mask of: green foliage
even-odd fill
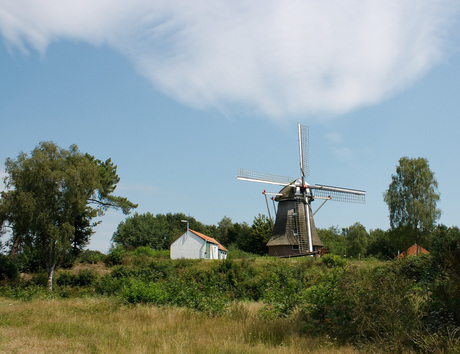
[[[139,247],[149,247],[156,250],[165,250],[169,249],[169,245],[180,235],[185,231],[185,225],[181,220],[188,219],[190,229],[207,234],[208,231],[213,231],[212,227],[204,225],[192,217],[189,217],[182,213],[157,214],[156,216],[150,213],[140,214],[136,213],[119,224],[116,231],[113,235],[112,240],[115,244],[124,246],[127,249],[135,249]]]
[[[122,263],[123,259],[127,252],[125,248],[123,246],[119,245],[115,247],[110,249],[109,253],[105,259],[105,263],[110,266],[113,265],[118,265]]]
[[[78,287],[94,285],[98,278],[97,274],[94,270],[90,269],[82,269],[77,273],[65,272],[61,272],[57,280],[57,284],[61,286],[78,286]]]
[[[2,281],[6,281],[10,282],[16,280],[19,276],[19,272],[17,267],[15,263],[9,259],[8,258],[8,257],[4,255],[0,255],[0,284]]]
[[[392,241],[390,237],[390,232],[379,229],[375,229],[370,231],[369,236],[369,244],[367,250],[367,254],[374,256],[379,259],[384,260],[394,259],[397,254],[397,249]]]
[[[265,318],[278,317],[286,317],[292,313],[295,308],[299,305],[300,299],[299,295],[302,288],[303,288],[302,279],[298,277],[298,270],[284,262],[280,263],[272,263],[270,275],[263,294],[263,301],[267,304],[265,308],[263,308],[261,313]]]
[[[259,256],[253,253],[247,252],[246,252],[240,249],[234,244],[230,244],[230,246],[228,246],[228,254],[227,258],[228,260],[245,259],[254,259],[258,257]]]
[[[34,284],[31,282],[23,282],[14,286],[10,285],[2,286],[0,288],[0,296],[12,299],[18,300],[29,301],[35,299],[45,299],[54,298],[55,295],[51,293],[47,290],[45,286],[41,285]]]
[[[237,240],[237,244],[238,248],[246,252],[252,253],[260,255],[264,255],[268,253],[268,249],[266,245],[270,238],[272,233],[272,228],[269,218],[262,214],[260,214],[256,217],[255,217],[252,225],[250,229],[246,229],[245,225],[240,225],[239,228],[241,229]]]
[[[133,254],[138,255],[145,255],[152,258],[159,258],[168,259],[170,255],[170,254],[169,250],[159,250],[153,249],[149,247],[144,246],[140,246],[133,251]]]
[[[406,249],[414,243],[423,244],[429,234],[434,228],[436,220],[440,217],[441,213],[437,206],[440,196],[437,190],[438,184],[433,173],[430,169],[427,159],[423,158],[414,158],[402,157],[396,169],[396,174],[392,176],[392,181],[384,195],[384,199],[388,206],[390,217],[390,224],[392,229],[397,231],[400,240],[399,249]]]
[[[431,248],[431,254],[433,258],[434,265],[440,274],[436,280],[434,288],[434,292],[440,302],[454,317],[456,322],[460,324],[460,230],[457,226],[448,228],[443,225],[439,225],[435,233],[434,241]]]
[[[456,316],[458,300],[457,264],[458,260],[449,258],[449,253],[456,257],[459,235],[457,227],[449,229],[439,227],[439,239],[445,246],[435,250],[432,254],[385,262],[357,262],[332,254],[324,255],[319,261],[312,258],[279,259],[256,257],[219,261],[195,260],[173,260],[155,257],[157,251],[143,247],[124,255],[121,265],[113,266],[108,274],[99,277],[94,271],[82,270],[78,272],[62,271],[56,281],[60,290],[54,296],[80,296],[94,292],[100,296],[112,296],[130,304],[146,303],[164,307],[174,306],[184,307],[210,315],[217,315],[231,310],[237,302],[257,302],[263,305],[258,315],[268,322],[281,318],[288,318],[300,322],[310,336],[327,336],[341,343],[351,343],[365,350],[391,352],[429,351],[434,345],[447,353],[459,343],[455,330],[460,324]],[[31,282],[20,281],[14,286],[0,287],[0,295],[15,298],[29,299],[42,297],[43,282],[47,276],[37,275]],[[129,257],[144,258],[143,262],[133,262]]]
[[[363,257],[366,255],[369,242],[369,235],[363,225],[357,222],[348,228],[344,229],[342,233],[344,234],[347,239],[347,251],[346,255],[350,257]]]
[[[325,267],[332,268],[344,268],[348,264],[348,260],[337,255],[331,254],[324,254],[320,259],[320,263],[321,263],[327,266]]]
[[[338,228],[339,227],[331,227],[328,229],[324,229],[318,228],[317,230],[318,236],[324,244],[324,247],[328,249],[329,253],[337,255],[343,256],[347,254],[347,240]]]
[[[121,208],[125,213],[136,206],[124,198],[111,195],[120,179],[116,174],[116,168],[110,160],[103,162],[87,154],[82,154],[76,145],[70,146],[69,150],[62,149],[52,142],[41,142],[32,152],[30,156],[21,152],[15,160],[8,158],[5,163],[7,176],[5,180],[7,190],[1,193],[0,208],[0,223],[7,222],[13,229],[10,254],[13,255],[27,248],[34,250],[34,255],[42,267],[48,271],[49,284],[51,289],[53,272],[59,260],[69,254],[72,249],[75,251],[82,248],[88,241],[92,231],[91,219],[101,214],[110,207]]]
[[[84,251],[80,253],[77,259],[78,262],[81,263],[91,264],[95,264],[99,262],[104,262],[106,258],[106,255],[99,251],[91,250],[84,250]]]

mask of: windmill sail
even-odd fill
[[[356,190],[337,187],[326,186],[322,185],[316,185],[309,188],[313,190],[312,193],[315,197],[327,198],[333,201],[345,202],[356,203],[365,203],[365,192],[360,190]]]
[[[309,176],[309,132],[308,127],[298,124],[299,144],[300,165],[301,173],[302,176],[305,177]]]
[[[291,184],[294,178],[289,177],[281,176],[260,172],[250,170],[241,168],[239,170],[237,179],[261,183],[271,184],[285,186]]]

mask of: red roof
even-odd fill
[[[218,248],[223,251],[227,252],[229,251],[218,242],[215,239],[198,232],[190,229],[188,230],[193,233],[197,236],[203,239],[208,242],[213,243],[219,246],[218,247]]]
[[[400,254],[399,254],[397,258],[404,258],[408,256],[416,255],[417,253],[417,244],[414,244],[404,252]],[[418,253],[421,254],[428,254],[429,252],[427,250],[420,246],[418,246]]]

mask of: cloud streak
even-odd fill
[[[77,1],[31,0],[5,0],[0,3],[0,30],[8,45],[25,51],[30,46],[43,53],[52,42],[69,39],[83,41],[96,45],[109,45],[130,59],[139,71],[149,79],[156,88],[193,107],[259,114],[275,119],[308,115],[334,115],[344,113],[363,106],[377,103],[405,89],[421,77],[444,57],[448,32],[459,6],[451,0],[410,0],[362,1],[358,0],[300,1],[295,0],[225,1],[196,0],[192,3],[179,0],[160,1],[132,0],[81,0]]]

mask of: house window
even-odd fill
[[[299,245],[292,245],[292,250],[294,250],[298,251],[299,249]]]

